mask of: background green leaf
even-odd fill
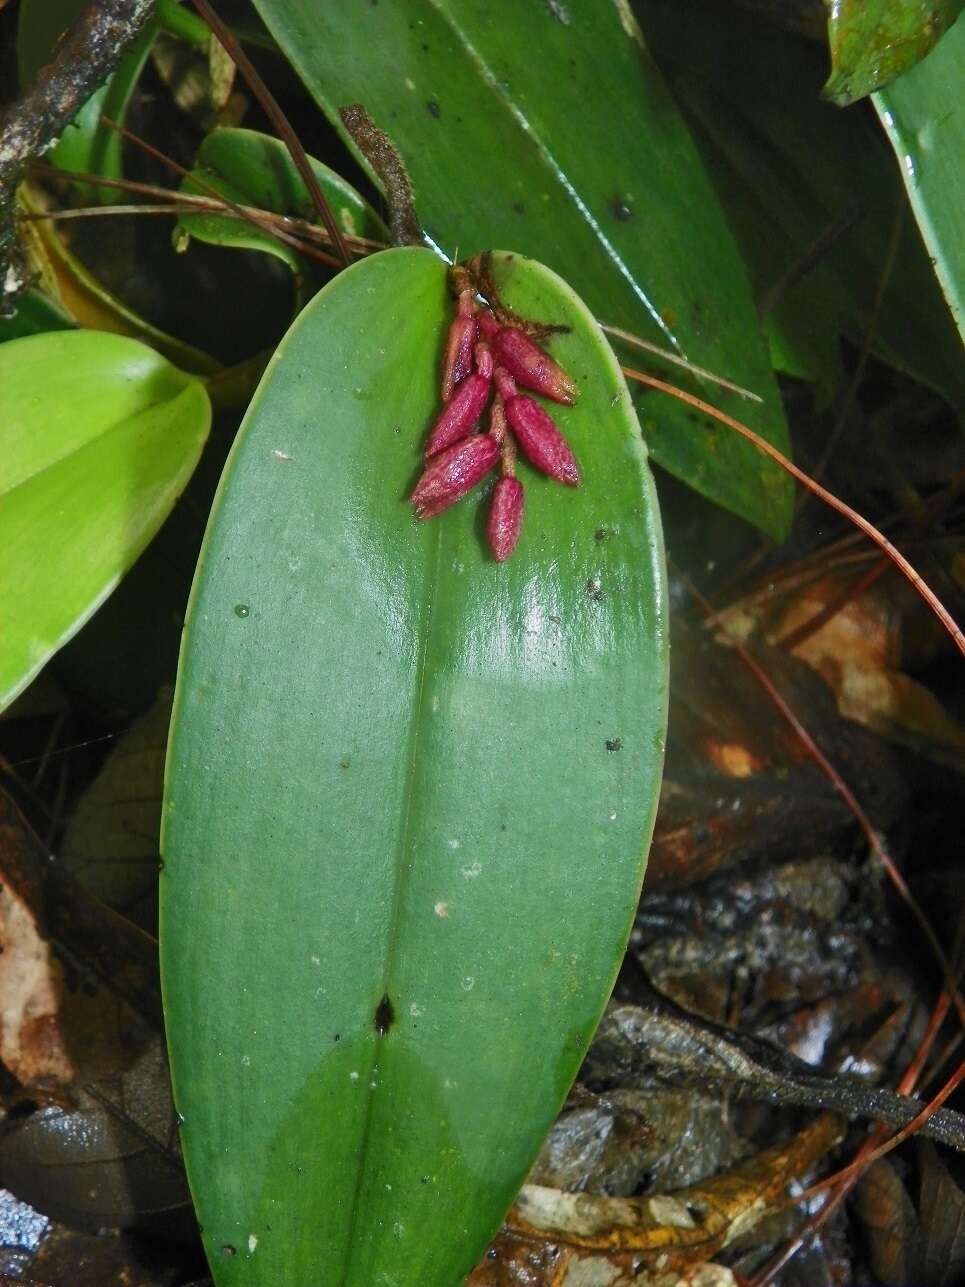
[[[161,886],[162,973],[174,1083],[188,1172],[218,1284],[323,1283],[362,1287],[385,1281],[452,1287],[470,1268],[514,1195],[576,1071],[615,977],[637,900],[661,770],[668,675],[662,545],[652,482],[628,393],[612,354],[584,306],[557,277],[517,255],[496,260],[509,305],[574,327],[552,344],[583,390],[578,407],[553,409],[583,468],[584,485],[571,491],[520,466],[528,497],[523,533],[511,562],[497,566],[484,550],[480,493],[421,526],[406,504],[438,398],[438,356],[450,309],[443,265],[425,249],[379,253],[337,276],[303,312],[278,350],[251,405],[216,500],[189,609],[168,761]],[[390,1007],[395,1019],[381,1037],[374,1021]]]
[[[641,42],[628,4],[585,0],[513,6],[511,14],[481,0],[395,0],[394,4],[318,6],[313,0],[255,0],[256,7],[320,106],[336,124],[338,106],[360,101],[396,144],[412,176],[418,215],[430,237],[449,255],[462,258],[496,244],[512,245],[556,269],[578,290],[598,317],[672,349],[762,395],[767,405],[755,407],[708,384],[692,386],[787,450],[786,426],[743,266],[696,150],[654,63]],[[641,417],[653,459],[701,492],[780,539],[790,521],[792,492],[786,476],[736,435],[659,395],[640,395]]]
[[[965,205],[965,21],[958,21],[928,58],[874,97],[875,106],[894,148],[915,216],[951,313],[961,333],[965,338],[965,238],[962,231]]]
[[[280,140],[255,131],[235,128],[218,128],[206,136],[198,152],[193,171],[206,185],[236,203],[310,220],[315,216],[314,204],[290,157],[287,147]],[[259,250],[277,256],[296,273],[318,279],[318,265],[300,255],[290,246],[238,218],[201,214],[181,215],[175,237],[185,234],[211,244]],[[309,163],[343,233],[385,242],[389,239],[385,225],[355,188],[324,164],[310,157]],[[197,183],[185,178],[180,189],[192,195],[206,195]]]
[[[863,343],[889,257],[889,242],[905,198],[893,159],[864,108],[841,110],[819,100],[825,60],[813,43],[776,29],[754,15],[683,0],[649,0],[640,10],[647,39],[685,112],[733,227],[760,303],[821,237],[852,210],[855,218],[800,279],[782,293],[767,320],[775,363],[788,373],[816,381],[828,395],[840,375],[840,334]],[[955,405],[965,405],[965,377],[960,342],[915,225],[906,212],[874,330],[872,352],[934,388]]]
[[[95,610],[153,536],[190,476],[209,430],[210,406],[203,386],[136,341],[123,337],[87,331],[58,331],[10,341],[0,347],[0,594],[5,607],[5,623],[0,642],[0,707],[10,702]]]
[[[916,65],[928,53],[962,10],[962,0],[825,0],[829,8],[828,37],[832,69],[824,91],[827,98],[843,107],[881,88]]]

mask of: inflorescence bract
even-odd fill
[[[500,320],[503,312],[492,299],[490,307],[476,303],[477,289],[467,270],[460,265],[451,273],[457,300],[456,315],[449,328],[444,349],[441,383],[442,408],[431,427],[423,453],[425,469],[410,498],[419,519],[429,519],[456,503],[498,466],[501,474],[491,493],[486,535],[493,558],[501,563],[511,556],[520,532],[524,503],[523,486],[516,476],[516,447],[537,470],[568,486],[579,486],[580,474],[573,454],[549,414],[530,395],[517,391],[519,385],[557,403],[570,405],[577,399],[577,387],[560,365],[527,333],[523,320],[513,317],[513,325]],[[476,431],[488,403],[490,408],[487,429]],[[541,334],[550,329],[533,325],[530,329]]]

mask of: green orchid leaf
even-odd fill
[[[840,106],[847,105],[883,87],[911,69],[925,57],[943,34],[955,21],[962,9],[961,0],[827,0],[829,10],[828,40],[831,57],[831,73],[824,88],[825,96]],[[960,98],[960,79],[955,88]]]
[[[15,311],[11,317],[0,317],[0,343],[27,336],[52,331],[71,329],[76,324],[71,317],[52,299],[42,291],[31,286],[14,302]]]
[[[192,176],[181,183],[181,191],[194,196],[205,196],[211,188],[237,204],[312,221],[316,215],[312,200],[290,157],[287,147],[278,139],[251,130],[221,127],[206,136],[199,150]],[[304,275],[317,286],[317,264],[299,255],[295,249],[242,219],[199,212],[180,216],[175,233],[175,243],[183,248],[189,236],[210,244],[257,250],[277,256],[297,274]],[[389,235],[382,221],[356,189],[323,163],[309,157],[310,166],[344,234],[386,243]],[[203,180],[203,188],[194,179]],[[298,294],[312,293],[303,289]]]
[[[950,310],[961,334],[965,339],[965,239],[962,235],[962,216],[965,209],[965,97],[962,92],[965,61],[965,20],[958,21],[928,58],[874,97],[875,106],[894,148],[916,220]]]
[[[151,539],[189,479],[209,430],[210,406],[204,387],[140,343],[121,336],[77,330],[34,335],[0,345],[0,593],[6,620],[0,640],[0,708],[10,702],[94,612]]]
[[[661,771],[668,677],[661,530],[645,450],[619,366],[585,306],[550,270],[516,255],[494,257],[504,301],[520,313],[570,326],[551,346],[582,390],[577,406],[552,410],[581,464],[583,485],[568,489],[519,464],[527,502],[520,544],[507,564],[492,562],[482,538],[487,486],[422,525],[407,504],[438,402],[438,358],[451,309],[444,265],[428,250],[409,248],[376,254],[337,276],[304,310],[280,346],[248,411],[215,502],[189,606],[169,750],[162,839],[161,954],[168,1037],[186,1164],[216,1283],[230,1285],[419,1283],[420,1287],[453,1287],[468,1272],[511,1201],[573,1079],[617,973],[638,897]]]
[[[678,368],[656,367],[748,423],[786,452],[787,430],[745,271],[691,137],[639,35],[627,0],[567,0],[567,4],[526,3],[506,12],[482,0],[402,0],[374,5],[319,5],[313,0],[254,0],[255,7],[323,110],[338,125],[338,107],[359,102],[391,138],[412,176],[418,215],[429,237],[449,255],[463,259],[494,244],[509,244],[546,263],[572,283],[599,319],[635,333],[759,393],[766,404],[753,405],[708,383],[682,379]],[[664,396],[647,392],[636,395],[652,458],[694,488],[780,540],[791,521],[792,490],[786,476],[738,436]],[[639,353],[628,348],[622,354],[639,364]]]
[[[122,178],[121,139],[117,132],[101,125],[102,114],[119,124],[124,122],[132,93],[142,72],[157,30],[157,23],[151,18],[112,74],[84,104],[50,153],[48,159],[63,171],[95,174],[108,178]],[[76,19],[86,7],[87,0],[20,0],[17,48],[21,84],[28,84],[50,58],[59,37]],[[82,185],[80,189],[84,200],[109,204],[117,200],[116,193],[109,189]]]
[[[689,0],[651,0],[642,12],[647,40],[684,108],[744,255],[759,305],[765,312],[774,360],[781,370],[816,382],[828,397],[840,380],[840,335],[863,344],[873,317],[872,350],[875,355],[936,389],[954,405],[965,405],[965,377],[960,342],[913,219],[901,213],[905,200],[901,180],[873,122],[862,108],[842,111],[819,99],[824,59],[812,43],[770,27],[755,16],[729,7],[726,13]],[[892,247],[896,219],[901,223],[897,243]]]

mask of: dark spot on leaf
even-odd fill
[[[586,582],[586,591],[591,600],[598,602],[602,601],[604,595],[600,581],[596,578],[592,578]]]
[[[422,1176],[420,1182],[423,1184],[428,1184],[429,1182],[429,1177],[427,1176]]]
[[[347,770],[350,766],[350,761],[347,757],[340,760],[339,765],[340,769]]]
[[[605,743],[606,749],[609,752],[618,752],[622,747],[622,739],[618,737],[610,739],[607,739]]]
[[[339,1033],[335,1033],[333,1039],[335,1043],[339,1042],[341,1038],[341,1034]]]
[[[441,114],[440,106],[436,100],[429,100],[426,105],[428,111],[434,118],[438,119]]]
[[[518,215],[523,215],[525,212],[525,207],[524,202],[518,201],[513,203],[512,210]]]
[[[632,208],[621,196],[615,196],[611,201],[610,206],[611,212],[616,219],[620,222],[627,222],[632,219],[634,213]]]
[[[395,1014],[390,998],[385,994],[376,1009],[374,1019],[375,1030],[380,1035],[385,1035],[394,1022]]]
[[[422,52],[428,52],[429,48],[428,43],[424,42],[421,45]]]
[[[220,1248],[222,1255],[230,1258],[236,1256],[236,1248],[230,1244],[225,1244]]]
[[[601,542],[607,539],[612,534],[604,527],[600,527],[595,531],[594,536],[596,541]]]

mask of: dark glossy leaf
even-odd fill
[[[889,271],[889,246],[903,199],[901,181],[877,131],[861,109],[841,111],[818,99],[824,63],[814,45],[767,26],[751,15],[683,0],[652,0],[640,9],[648,41],[686,111],[742,249],[760,306],[776,303],[767,316],[775,361],[785,371],[814,380],[828,393],[839,377],[839,332],[861,343],[866,335],[884,272]],[[878,356],[932,386],[956,406],[965,403],[965,376],[960,343],[913,222],[906,212],[874,330],[871,348]],[[815,258],[809,252],[838,224],[839,231]],[[782,290],[779,283],[800,266],[800,278]]]
[[[917,222],[954,320],[965,339],[965,239],[962,235],[962,212],[965,208],[965,113],[962,109],[962,86],[965,63],[965,20],[960,20],[927,59],[874,97],[875,105],[894,148]]]
[[[312,0],[254,0],[257,8],[320,106],[338,124],[337,107],[360,101],[398,148],[412,177],[418,215],[430,237],[448,254],[462,258],[496,244],[510,245],[546,263],[572,283],[598,317],[675,350],[765,397],[763,408],[703,383],[693,386],[787,450],[786,427],[743,267],[693,143],[643,43],[627,1],[567,0],[566,4],[527,3],[505,9],[480,0],[403,0],[375,5],[318,5]],[[784,537],[791,517],[791,489],[785,475],[737,436],[661,395],[638,395],[642,425],[654,460],[708,497],[745,517],[775,538]]]
[[[564,488],[520,465],[528,500],[521,542],[510,562],[497,566],[484,550],[482,490],[427,524],[416,523],[407,502],[438,396],[438,358],[449,312],[444,266],[426,249],[379,253],[338,276],[304,311],[280,347],[249,410],[214,507],[189,610],[168,763],[161,886],[162,971],[175,1091],[189,1173],[218,1284],[337,1283],[350,1287],[393,1281],[450,1287],[470,1269],[515,1193],[571,1083],[615,976],[637,898],[662,761],[667,663],[659,522],[639,430],[616,361],[582,303],[549,271],[516,255],[494,261],[508,304],[527,315],[553,318],[573,328],[552,345],[582,389],[577,407],[553,409],[584,471],[580,488]]]
[[[949,26],[953,24],[962,8],[962,0],[835,0],[829,4],[828,38],[833,68],[824,90],[825,96],[840,106],[847,105],[881,88],[911,69],[925,57]]]

